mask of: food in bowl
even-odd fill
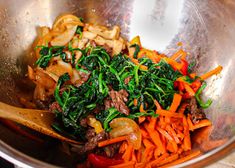
[[[34,93],[34,100],[38,105],[55,113],[55,122],[52,126],[55,131],[83,143],[78,146],[71,144],[71,149],[81,155],[85,155],[87,159],[78,166],[93,167],[167,167],[187,161],[201,154],[200,150],[192,149],[191,133],[201,128],[211,126],[211,122],[207,118],[202,109],[209,107],[213,103],[210,99],[205,102],[199,97],[206,86],[205,80],[211,76],[220,73],[222,67],[220,66],[209,72],[199,76],[193,71],[193,63],[187,63],[187,52],[181,49],[171,56],[143,47],[138,36],[129,41],[120,36],[121,28],[115,25],[112,29],[102,26],[86,23],[80,18],[70,14],[66,14],[58,17],[51,28],[47,27],[41,27],[34,51],[37,58],[34,69],[28,65],[28,76],[36,85]]]

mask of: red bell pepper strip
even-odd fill
[[[112,166],[123,163],[124,162],[123,160],[119,160],[111,159],[106,157],[91,153],[91,154],[88,155],[88,161],[96,168],[108,168],[106,167]]]
[[[181,69],[181,71],[183,75],[187,75],[188,73],[188,62],[186,60],[182,59],[181,60],[181,64],[183,65]]]

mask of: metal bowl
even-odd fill
[[[179,47],[176,42],[183,42],[183,48],[189,53],[188,60],[196,60],[196,69],[199,75],[221,64],[224,68],[221,74],[208,80],[208,86],[205,92],[204,99],[210,98],[213,99],[213,105],[205,111],[207,115],[212,121],[217,131],[214,133],[214,137],[229,137],[228,141],[220,147],[202,155],[195,159],[180,165],[182,167],[186,166],[203,167],[201,166],[216,161],[232,151],[235,146],[235,105],[234,101],[235,91],[235,78],[234,80],[235,62],[235,0],[178,0],[174,1],[168,0],[150,0],[146,1],[138,0],[56,0],[9,0],[11,1],[0,0],[0,96],[0,101],[15,105],[19,105],[18,98],[32,95],[33,88],[25,79],[26,69],[28,64],[32,64],[34,60],[31,53],[32,50],[31,45],[36,36],[36,30],[38,26],[50,26],[57,15],[64,13],[73,13],[84,18],[86,21],[110,26],[115,25],[121,25],[123,36],[129,39],[135,35],[140,35],[144,46],[169,54],[175,52]],[[53,167],[53,165],[68,167],[74,167],[77,159],[76,156],[70,156],[62,152],[58,147],[58,142],[52,140],[48,138],[42,143],[35,142],[22,136],[0,124],[0,156],[14,163],[23,167]]]

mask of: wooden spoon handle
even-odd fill
[[[33,129],[37,131],[55,138],[65,141],[73,143],[79,144],[79,142],[72,140],[62,136],[54,131],[51,127],[52,122],[53,124],[54,118],[54,113],[44,110],[27,109],[11,106],[7,104],[0,102],[0,118],[8,119],[16,122],[25,126]]]

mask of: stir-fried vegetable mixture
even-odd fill
[[[156,167],[168,164],[173,165],[183,162],[199,155],[201,151],[192,151],[190,136],[190,131],[212,124],[201,109],[211,106],[212,100],[202,101],[200,96],[206,85],[205,79],[221,71],[222,67],[220,66],[206,74],[199,76],[192,72],[193,64],[189,64],[186,59],[187,53],[181,49],[170,57],[145,48],[141,44],[138,36],[129,42],[120,37],[120,28],[116,25],[111,30],[106,27],[85,23],[82,19],[72,15],[63,15],[57,18],[52,28],[42,27],[35,47],[37,60],[35,69],[28,67],[28,77],[36,83],[34,95],[35,102],[41,107],[46,108],[55,113],[55,122],[52,126],[55,130],[69,137],[84,143],[77,151],[81,154],[88,154],[88,160],[84,163],[88,167],[129,167]]]

